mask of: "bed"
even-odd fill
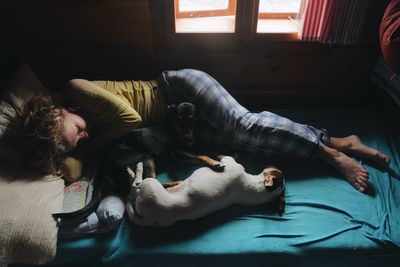
[[[275,158],[267,161],[259,157],[242,154],[239,160],[249,172],[258,173],[266,163],[272,162],[279,165],[284,171],[287,180],[286,189],[286,210],[282,217],[263,206],[252,207],[242,206],[233,206],[195,221],[179,223],[166,228],[142,227],[131,225],[124,219],[115,232],[71,240],[59,240],[56,258],[48,266],[205,266],[331,266],[399,266],[400,258],[400,163],[399,152],[400,138],[383,124],[380,117],[373,111],[358,109],[341,109],[325,110],[275,110],[275,112],[301,122],[328,129],[332,136],[342,136],[355,133],[368,145],[378,149],[391,156],[390,172],[384,172],[365,162],[360,161],[370,173],[370,188],[366,194],[359,193],[335,170],[321,162]],[[175,165],[173,174],[167,171],[159,173],[159,178],[164,181],[187,176],[196,166],[181,166]]]

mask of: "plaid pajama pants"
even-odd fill
[[[283,155],[301,158],[315,158],[323,145],[329,143],[329,137],[326,131],[317,129],[311,126],[294,122],[288,119],[270,112],[265,111],[258,113],[253,113],[242,106],[211,76],[201,71],[192,69],[185,69],[176,71],[164,71],[159,80],[159,89],[168,105],[187,101],[195,104],[201,118],[212,127],[203,128],[195,130],[206,144],[219,145],[224,144],[234,149],[251,152],[260,152],[267,156],[278,155]]]

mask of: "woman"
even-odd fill
[[[39,109],[35,108],[34,99],[30,105],[26,125],[29,132],[39,133],[47,127],[49,148],[55,156],[47,159],[49,166],[56,166],[56,162],[62,154],[79,148],[82,152],[102,148],[114,140],[140,127],[160,124],[164,118],[164,107],[169,104],[186,101],[194,103],[203,120],[234,140],[234,147],[253,152],[261,152],[267,155],[275,154],[292,156],[300,158],[321,159],[334,167],[345,176],[352,186],[362,193],[368,187],[368,172],[360,165],[345,154],[352,155],[369,160],[384,168],[388,167],[390,160],[386,155],[363,144],[357,136],[353,135],[342,138],[330,137],[326,132],[307,125],[296,123],[290,120],[269,112],[252,113],[243,107],[214,79],[206,73],[191,69],[175,71],[164,71],[157,81],[127,81],[123,82],[101,81],[91,81],[76,79],[69,81],[64,92],[67,101],[74,106],[80,108],[79,115],[64,108],[47,103],[39,103]],[[47,134],[36,134],[41,139]]]

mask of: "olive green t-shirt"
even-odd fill
[[[163,99],[157,87],[157,83],[155,80],[147,81],[94,81],[78,80],[74,86],[67,88],[66,94],[69,101],[75,106],[80,107],[80,112],[85,117],[89,127],[90,140],[87,144],[90,150],[103,147],[112,141],[140,127],[156,125],[160,123],[163,118],[164,108],[164,104]]]

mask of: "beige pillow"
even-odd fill
[[[19,151],[17,143],[16,138],[12,138],[15,133],[14,130],[15,123],[13,123],[17,121],[17,115],[15,110],[7,101],[0,100],[0,160],[3,160],[7,159],[16,162],[20,162],[22,159],[21,151]]]
[[[18,170],[11,170],[1,165],[0,170],[0,267],[12,263],[43,264],[53,259],[56,254],[58,229],[55,221],[52,217],[52,213],[59,213],[62,209],[64,181],[58,177],[52,176],[43,176],[19,174]]]
[[[35,95],[39,93],[45,94],[49,94],[49,91],[37,77],[30,66],[26,63],[21,63],[14,76],[9,83],[6,88],[1,97],[10,104],[14,108],[17,113],[22,113],[24,107],[27,102]]]
[[[49,94],[48,90],[36,76],[31,67],[25,63],[21,63],[15,74],[2,93],[0,103],[0,159],[6,159],[13,162],[21,162],[23,158],[24,148],[19,146],[19,141],[15,130],[22,124],[21,117],[25,104],[35,95],[40,93],[43,94]]]
[[[15,110],[8,102],[1,100],[0,101],[0,139],[4,136],[11,131],[12,126],[12,122],[16,119],[16,114]]]

